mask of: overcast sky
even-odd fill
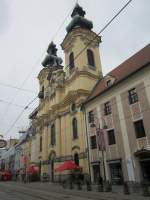
[[[17,118],[23,108],[19,106],[25,107],[38,93],[38,83],[37,76],[40,70],[42,69],[41,62],[48,45],[65,18],[75,3],[75,0],[0,0],[0,134],[3,134],[5,138],[18,136],[18,130],[27,127],[29,123],[28,116],[29,114],[36,105],[38,101],[31,105],[32,108],[25,111],[24,113],[12,129],[8,132],[9,129]],[[150,0],[133,0],[131,3],[107,29],[101,34],[102,38],[102,42],[100,46],[100,51],[103,73],[105,74],[145,46],[150,42],[150,11]],[[94,26],[93,30],[98,33],[108,21],[128,0],[79,0],[79,4],[85,9],[87,18],[93,21]],[[60,47],[60,44],[65,36],[66,32],[65,28],[71,19],[69,15],[62,28],[54,38],[54,41],[59,49],[58,53],[63,59],[63,53]],[[21,87],[30,91],[23,91],[6,87],[5,85],[9,85],[15,87]],[[7,102],[12,102],[12,104],[5,103]]]

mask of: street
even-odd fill
[[[81,191],[79,191],[75,189],[71,190],[67,189],[63,189],[59,184],[53,183],[39,183],[41,182],[35,183],[29,183],[25,184],[18,182],[0,182],[0,200],[56,200],[70,199],[73,200],[123,200],[135,200],[133,199],[140,200],[147,200],[150,198],[148,197],[137,196],[129,195],[124,195],[120,193],[106,193],[90,192],[85,191],[87,190]]]

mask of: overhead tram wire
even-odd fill
[[[0,103],[10,104],[9,103],[11,102],[1,99],[0,98]],[[23,105],[13,104],[11,105],[13,106],[23,108],[25,107]],[[32,108],[27,108],[30,109]]]
[[[32,74],[33,73],[33,69],[27,76],[23,82],[20,86],[20,87],[17,88],[16,87],[17,91],[6,108],[4,114],[2,115],[3,117],[0,119],[3,120],[4,118],[4,115],[5,117],[7,113],[9,109],[9,108],[13,103],[19,93],[22,89],[25,84]],[[72,11],[74,7],[74,5],[69,11],[67,15],[64,19],[60,26],[59,26],[57,30],[53,36],[50,41],[54,40],[56,36],[59,32],[63,26],[65,22],[69,16]],[[40,59],[44,56],[45,53],[45,49],[42,54],[36,63],[38,64]]]
[[[27,105],[27,106],[24,107],[24,108],[17,117],[13,123],[8,129],[5,134],[5,138],[9,132],[10,132],[17,122],[21,117],[25,110],[29,108],[29,106],[39,97],[36,96],[35,98],[30,101]]]
[[[50,41],[54,40],[57,35],[63,26],[65,22],[69,16],[73,9],[75,5],[69,10],[69,11],[67,15],[64,19],[60,26],[59,26],[57,30],[53,36]],[[33,73],[33,69],[28,75],[27,78],[23,81],[22,85],[18,88],[15,89],[21,90],[25,83],[31,75]],[[6,113],[7,112],[10,105],[12,105],[12,104],[14,101],[19,92],[17,92],[7,107],[7,110],[5,111],[5,115]],[[13,126],[10,126],[13,128],[15,124],[21,116],[23,113],[25,109],[19,114],[19,115],[15,121],[17,121],[13,123]],[[41,56],[40,58],[40,60],[42,56],[43,58],[44,53],[45,55],[45,49]],[[7,134],[11,129],[10,127],[9,130],[8,129]],[[39,60],[38,61],[39,63]]]
[[[98,36],[115,20],[115,18],[117,18],[122,11],[134,0],[129,0],[119,11],[115,14],[113,18],[110,19],[107,23],[98,33],[97,35],[96,33],[96,37],[95,35],[92,40],[90,40],[88,44],[75,56],[72,62],[74,62],[87,48],[97,37]],[[65,67],[69,67],[71,65],[69,64]]]
[[[0,85],[4,87],[15,89],[20,90],[26,92],[33,93],[35,92],[31,90],[18,87],[8,84],[0,82]]]
[[[75,5],[74,5],[70,10],[66,16],[63,21],[60,25],[59,27],[51,39],[52,42],[56,37],[59,32],[62,28],[65,22],[70,15],[73,10]],[[76,4],[76,3],[75,2],[75,4]]]

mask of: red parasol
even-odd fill
[[[72,161],[65,161],[64,163],[59,166],[55,169],[55,172],[61,172],[65,170],[70,170],[77,169],[81,168],[81,167],[77,165]]]
[[[34,166],[30,165],[32,166],[27,167],[26,172],[29,173],[37,173],[38,172],[38,168]]]

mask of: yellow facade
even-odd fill
[[[76,162],[79,157],[79,164],[83,169],[83,173],[89,173],[88,168],[89,170],[87,154],[86,132],[84,115],[81,109],[82,102],[87,98],[98,79],[102,76],[99,49],[100,37],[96,35],[93,31],[80,27],[75,27],[69,32],[67,34],[61,45],[65,55],[65,67],[63,68],[48,66],[44,67],[40,72],[38,76],[40,88],[40,92],[43,92],[44,96],[40,100],[35,124],[36,128],[35,144],[35,154],[34,163],[40,163],[41,167],[41,173],[46,172],[50,174],[51,180],[56,179],[58,174],[54,172],[54,169],[66,160],[73,160]],[[89,65],[87,57],[87,49],[89,49],[93,52],[95,65],[94,67]],[[74,56],[74,66],[72,70],[70,70],[69,56],[73,52]],[[55,126],[55,143],[52,142],[52,126]],[[76,123],[76,136],[73,135],[73,123]],[[85,49],[80,55],[80,53],[85,47]]]

